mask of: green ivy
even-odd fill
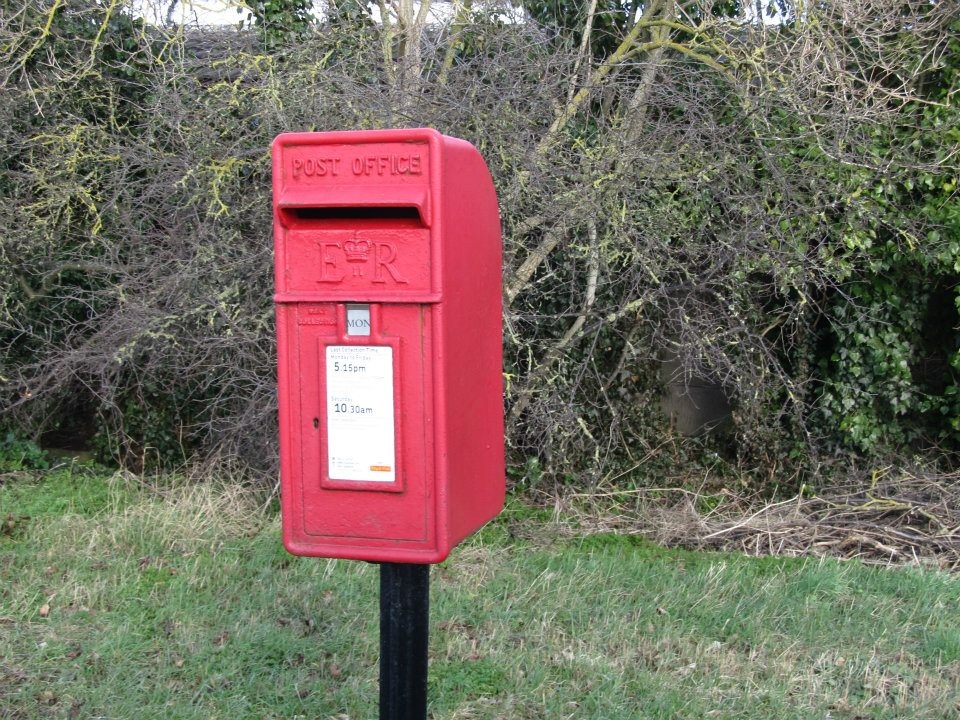
[[[870,138],[877,165],[890,168],[883,172],[859,169],[837,178],[848,191],[838,200],[844,211],[834,222],[837,288],[831,298],[820,366],[824,383],[818,409],[822,418],[838,431],[842,442],[860,451],[895,450],[908,443],[918,446],[940,445],[944,450],[960,450],[960,228],[960,197],[957,192],[957,163],[944,156],[960,139],[960,112],[950,100],[957,90],[960,44],[954,39],[927,87],[928,100],[909,109],[898,126],[874,129]]]
[[[43,470],[50,468],[50,461],[48,456],[35,442],[20,437],[14,433],[8,432],[0,442],[0,469],[9,471],[28,470]]]
[[[313,22],[312,8],[313,4],[310,0],[245,0],[244,4],[248,11],[248,19],[259,32],[266,49],[276,49],[304,34]],[[238,12],[243,12],[243,8],[238,8]]]

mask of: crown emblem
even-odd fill
[[[347,261],[354,263],[366,262],[371,248],[370,242],[363,240],[357,241],[353,240],[344,241],[344,251]]]

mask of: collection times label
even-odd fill
[[[345,480],[391,482],[396,480],[393,366],[393,348],[389,346],[345,346],[327,345],[326,350],[326,388],[328,459],[328,477],[332,480]]]

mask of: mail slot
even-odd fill
[[[502,507],[505,491],[501,326],[501,244],[496,196],[486,164],[472,144],[426,129],[292,134],[278,135],[272,147],[283,545],[293,554],[384,562],[437,563],[447,557],[452,547],[496,515]]]

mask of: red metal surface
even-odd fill
[[[456,544],[501,511],[504,495],[501,317],[501,242],[495,193],[487,168],[473,145],[427,129],[293,134],[278,135],[273,145],[273,184],[283,540],[291,554],[390,562],[433,563],[442,561]],[[344,365],[364,377],[390,357],[392,376],[393,452],[359,470],[365,479],[345,479],[335,457],[345,445],[342,420],[328,415],[348,408],[327,384],[355,382],[332,373],[332,362],[355,351],[362,360]],[[369,304],[369,335],[347,334],[346,307],[355,304]],[[349,406],[361,414],[388,416],[385,401]],[[349,446],[365,461],[363,427]],[[382,375],[374,382],[381,398],[388,398],[390,383]],[[390,432],[373,429],[377,442],[383,444]]]

